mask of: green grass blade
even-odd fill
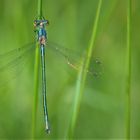
[[[87,59],[86,59],[84,64],[79,73],[77,81],[76,92],[74,103],[74,105],[72,111],[71,118],[68,130],[67,135],[68,138],[72,138],[73,137],[76,124],[77,117],[79,112],[80,106],[81,101],[84,90],[86,79],[87,74],[86,69],[89,67],[90,59],[92,55],[93,50],[95,46],[96,37],[98,25],[100,13],[102,4],[102,0],[99,0],[99,1],[96,14],[95,21],[93,28],[92,34],[90,42],[89,47],[87,54]]]
[[[127,61],[126,59],[127,63],[126,61],[127,66],[126,73],[127,74],[126,77],[126,88],[127,102],[127,106],[126,117],[127,115],[126,122],[127,120],[126,125],[126,137],[128,140],[130,139],[130,135],[131,123],[130,125],[131,119],[131,0],[128,0],[127,15]]]
[[[38,95],[39,81],[39,49],[38,45],[36,45],[35,58],[35,63],[34,70],[35,68],[34,74],[35,78],[34,76],[34,99],[33,104],[32,119],[32,138],[34,138],[35,137],[36,123],[37,110],[38,102]]]
[[[33,105],[32,120],[32,138],[33,138],[35,137],[36,123],[37,110],[38,102],[38,96],[39,80],[39,59],[40,61],[39,56],[39,46],[37,42],[36,44],[35,59],[34,74],[35,78],[34,76],[34,98]],[[38,19],[41,19],[42,17],[42,0],[38,0],[38,10],[37,8]]]
[[[37,9],[38,13],[37,11],[38,17],[40,20],[42,17],[42,0],[38,0],[38,11]]]

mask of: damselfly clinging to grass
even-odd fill
[[[49,23],[49,21],[44,19],[42,20],[35,20],[34,23],[35,30],[36,34],[37,42],[39,43],[41,56],[41,60],[42,76],[42,85],[43,101],[44,114],[45,122],[45,128],[48,134],[49,132],[50,134],[50,129],[48,117],[47,101],[46,96],[46,74],[45,59],[45,48],[47,40],[47,34],[46,27]]]
[[[28,56],[31,56],[32,58],[32,53],[36,48],[38,46],[40,50],[41,61],[42,77],[42,84],[43,102],[44,111],[45,123],[45,128],[48,133],[50,133],[50,127],[48,117],[47,105],[46,94],[47,90],[46,89],[46,76],[45,57],[45,52],[49,54],[48,49],[52,50],[57,53],[61,55],[58,56],[62,56],[67,64],[71,67],[77,70],[79,70],[82,64],[81,61],[83,57],[84,56],[80,56],[79,53],[76,52],[67,48],[62,47],[59,45],[55,43],[49,42],[47,36],[47,32],[46,27],[49,23],[47,19],[46,21],[43,17],[41,20],[35,20],[34,23],[35,31],[36,35],[36,42],[32,43],[31,43],[20,48],[15,49],[4,54],[0,55],[0,79],[4,79],[2,77],[5,75],[9,74],[9,72],[13,71],[17,72],[15,70],[17,65],[18,65],[22,68],[24,66],[23,63],[26,59],[27,61]],[[93,69],[96,67],[96,65],[100,63],[99,61],[95,59],[94,62],[93,66],[94,68],[86,70],[90,75],[92,75],[97,76],[97,72]],[[3,81],[4,80],[0,81],[0,87],[2,82],[3,84]],[[37,43],[38,45],[35,44]]]

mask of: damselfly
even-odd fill
[[[35,31],[36,35],[36,42],[34,43],[31,43],[20,48],[15,49],[4,54],[0,55],[0,76],[0,80],[3,75],[2,73],[3,73],[6,71],[8,75],[8,71],[14,71],[16,65],[20,65],[27,57],[26,56],[32,54],[29,52],[34,52],[35,48],[38,46],[39,46],[41,59],[41,63],[42,81],[42,85],[43,103],[44,114],[45,124],[45,128],[48,134],[49,132],[50,134],[50,127],[49,122],[47,105],[46,92],[46,77],[45,54],[46,48],[51,49],[61,55],[65,60],[68,65],[76,70],[80,70],[78,69],[80,68],[82,63],[79,62],[81,62],[80,59],[81,58],[78,53],[76,53],[72,50],[65,48],[64,48],[57,44],[49,42],[47,36],[47,32],[46,27],[49,23],[49,21],[43,18],[40,20],[35,20],[34,23]],[[95,71],[91,69],[90,71],[89,69],[85,71],[92,75],[96,76],[99,75]],[[100,64],[100,63],[96,58],[94,62],[94,64]],[[36,45],[36,43],[37,41],[38,45]],[[71,54],[73,55],[68,55]]]

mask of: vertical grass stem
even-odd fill
[[[130,133],[131,125],[131,0],[128,0],[127,15],[127,64],[126,62],[127,66],[126,73],[127,73],[126,78],[126,88],[127,102],[126,111],[127,109],[126,114],[127,118],[126,119],[126,136],[127,140],[130,140],[131,132]]]
[[[37,9],[38,13],[37,11],[38,17],[40,20],[42,17],[42,0],[38,0],[38,11]]]
[[[83,66],[80,71],[78,76],[76,89],[76,93],[73,107],[72,111],[71,118],[68,130],[67,135],[68,138],[72,138],[73,137],[76,124],[77,117],[80,109],[80,105],[81,103],[82,97],[84,90],[86,79],[87,74],[86,69],[88,69],[93,50],[95,46],[95,43],[97,31],[99,19],[102,3],[102,0],[99,0],[99,1],[96,14],[95,20],[93,28],[92,35],[90,41],[89,48],[87,54],[87,58],[83,64]]]
[[[36,45],[35,58],[34,74],[34,97],[33,104],[32,119],[32,138],[34,138],[35,137],[36,123],[37,110],[38,102],[38,95],[39,81],[38,83],[39,79],[39,49],[38,45]]]
[[[38,101],[38,95],[39,81],[38,83],[39,79],[39,63],[40,65],[39,60],[40,60],[39,57],[39,46],[37,42],[36,44],[35,59],[34,74],[34,99],[33,104],[32,119],[32,138],[35,138],[36,122],[37,111]],[[41,19],[42,17],[42,0],[38,0],[37,13],[38,19]]]

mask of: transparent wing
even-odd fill
[[[55,52],[61,57],[63,57],[65,61],[69,66],[78,71],[78,69],[79,71],[82,65],[83,65],[83,61],[87,58],[87,56],[82,54],[78,51],[77,51],[63,47],[55,43],[49,42],[47,42],[47,48],[51,50],[53,50],[53,52]],[[101,75],[102,68],[101,64],[102,65],[99,59],[95,58],[92,58],[90,61],[90,65],[88,69],[85,71],[89,74],[93,76],[96,76],[97,77]]]
[[[5,85],[6,82],[10,81],[14,78],[23,70],[28,59],[32,56],[32,52],[34,52],[35,45],[33,43],[29,43],[31,44],[28,44],[22,47],[18,48],[17,48],[6,53],[0,55],[0,87],[4,85]]]
[[[22,47],[14,49],[5,53],[1,54],[0,55],[0,69],[7,65],[9,63],[11,63],[9,62],[15,59],[23,54],[27,52],[32,48],[33,48],[34,43],[29,43],[31,44],[27,44]]]

